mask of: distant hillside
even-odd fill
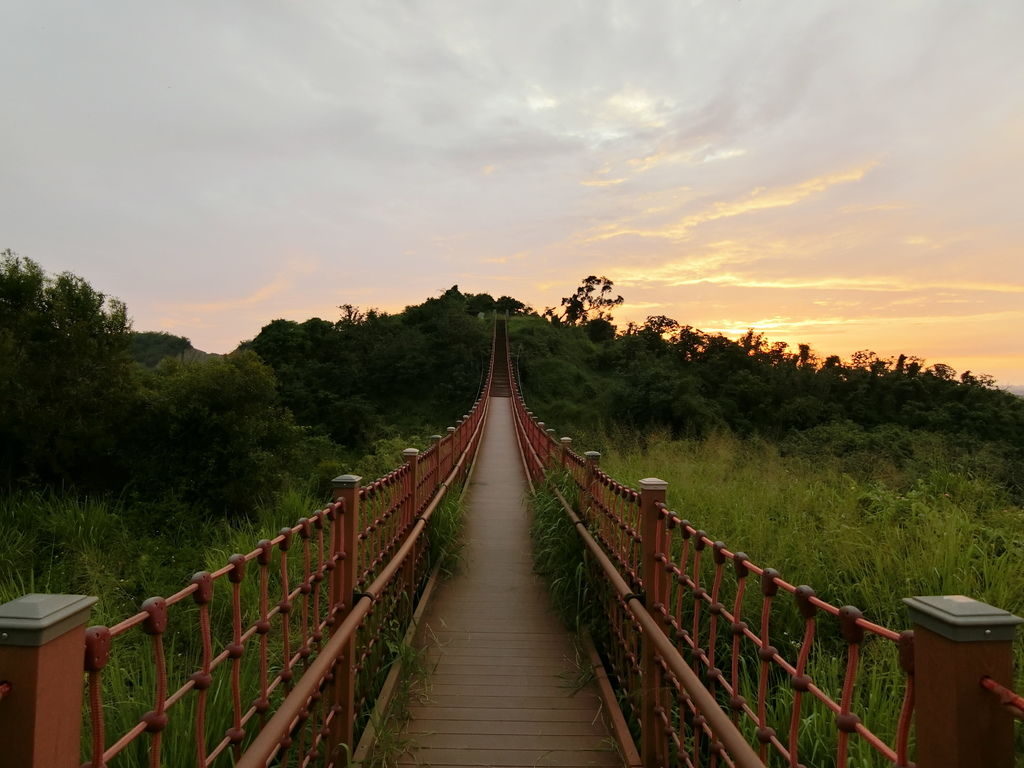
[[[197,361],[220,357],[220,355],[209,353],[193,348],[189,339],[164,332],[131,332],[131,352],[134,359],[147,367],[154,368],[165,358],[170,357],[186,362]]]
[[[1012,385],[1004,388],[1007,391],[1020,397],[1024,397],[1024,385]]]

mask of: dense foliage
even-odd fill
[[[704,436],[723,430],[781,441],[785,450],[808,455],[832,455],[867,461],[882,456],[900,465],[936,445],[967,462],[981,462],[1020,498],[1024,490],[1024,399],[993,387],[991,379],[966,372],[958,377],[948,365],[926,365],[918,358],[883,359],[865,350],[846,363],[833,355],[820,360],[806,344],[791,352],[784,343],[768,344],[762,335],[750,331],[738,340],[703,332],[660,315],[604,341],[594,341],[587,327],[558,326],[534,317],[515,318],[510,325],[512,349],[530,406],[550,422],[598,435],[613,425],[643,432],[665,427],[676,436]]]
[[[132,333],[125,305],[93,289],[84,279],[68,273],[49,277],[37,263],[6,250],[0,256],[0,488],[16,491],[63,490],[74,494],[111,495],[145,504],[150,511],[188,521],[200,515],[239,515],[291,484],[326,479],[348,469],[381,474],[398,462],[400,449],[457,420],[479,392],[488,358],[491,324],[478,316],[499,309],[520,313],[528,308],[513,299],[459,293],[457,288],[394,316],[345,306],[340,321],[273,321],[251,342],[227,356],[200,356],[185,338],[159,333]]]
[[[455,285],[442,295],[393,315],[373,310],[362,311],[350,305],[342,306],[343,316],[334,323],[316,317],[301,323],[278,319],[264,327],[256,338],[245,345],[257,353],[276,373],[282,399],[300,423],[323,430],[333,440],[345,446],[365,447],[378,438],[398,433],[431,433],[459,419],[481,390],[489,357],[492,331],[491,312],[500,308],[523,312],[525,306],[506,296],[496,300],[486,294],[462,294]]]
[[[83,481],[103,485],[114,481],[120,459],[119,440],[122,431],[109,429],[120,422],[124,404],[132,398],[137,386],[129,353],[130,330],[125,305],[98,292],[82,279],[66,272],[51,279],[36,263],[5,250],[0,256],[0,483],[9,484],[16,480],[58,485]]]

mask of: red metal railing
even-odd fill
[[[211,766],[228,753],[225,764],[259,764],[265,757],[251,758],[253,736],[280,722],[282,712],[288,713],[287,728],[276,729],[272,751],[282,765],[307,765],[314,757],[333,765],[339,755],[324,748],[338,718],[357,718],[373,703],[382,668],[390,661],[387,639],[407,624],[429,564],[419,536],[447,488],[463,479],[479,440],[487,400],[481,400],[457,429],[421,457],[413,454],[405,465],[375,481],[338,500],[260,543],[248,553],[232,555],[220,570],[197,573],[190,584],[172,596],[147,599],[139,613],[111,627],[90,627],[86,633],[86,666],[91,747],[85,765],[95,768],[118,765],[116,758],[147,734],[130,763],[144,761],[154,767],[168,763],[162,755],[162,737],[189,695],[195,698],[187,716],[194,732],[195,754],[189,764]],[[143,632],[152,646],[153,674],[152,707],[135,726],[108,743],[103,675],[118,641]],[[168,652],[169,608],[188,605],[201,646],[199,667],[177,686]],[[355,698],[350,713],[325,701],[326,684],[347,673],[335,663],[339,649],[356,639],[352,668]],[[230,692],[230,727],[207,722],[207,705],[217,673],[225,667]],[[214,594],[226,588],[229,620],[213,621]],[[333,576],[355,555],[354,591]],[[344,520],[355,513],[357,520],[355,541],[344,536]],[[229,630],[227,639],[215,638],[215,627]],[[243,690],[243,675],[251,688]]]
[[[665,504],[665,484],[652,478],[632,490],[601,471],[597,452],[581,456],[571,450],[569,437],[558,441],[528,409],[512,376],[515,419],[526,470],[536,484],[552,469],[565,474],[577,498],[574,505],[553,485],[595,565],[590,587],[602,600],[599,615],[607,618],[602,653],[620,690],[625,708],[639,728],[644,766],[767,765],[801,766],[809,758],[801,752],[801,736],[810,717],[832,716],[834,751],[828,765],[851,766],[851,738],[863,740],[880,765],[910,766],[917,682],[926,673],[930,684],[943,685],[947,665],[999,669],[998,677],[1011,678],[1009,641],[966,660],[973,650],[962,642],[944,661],[930,662],[928,672],[915,671],[914,631],[894,631],[870,621],[854,606],[837,607],[819,598],[810,586],[794,586],[773,569],[758,565],[671,511]],[[1019,695],[968,670],[964,691],[948,693],[966,697],[955,726],[917,708],[916,737],[932,743],[921,766],[1013,765],[1012,725],[984,712],[966,728],[962,725],[983,689],[994,692],[1009,710],[1022,705]],[[873,660],[888,653],[900,677],[886,680],[886,696],[901,699],[897,722],[865,724],[858,715],[858,687],[863,649],[870,645]],[[842,659],[842,683],[829,692],[809,673],[814,660]],[[931,643],[943,640],[930,629],[917,628]],[[997,615],[996,624],[1013,626],[1019,619]],[[959,737],[943,733],[960,729]]]
[[[998,683],[990,677],[986,676],[981,679],[981,686],[987,691],[995,696],[1001,705],[1005,708],[1018,720],[1024,720],[1024,697],[1009,688]]]

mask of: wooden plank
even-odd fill
[[[416,749],[400,758],[398,765],[428,765],[434,768],[441,765],[460,766],[487,766],[515,768],[528,766],[533,767],[551,766],[555,767],[614,766],[622,764],[613,750],[547,750],[541,749],[521,750],[447,749],[428,749]]]
[[[554,721],[547,718],[543,720],[525,721],[468,719],[464,720],[446,720],[443,728],[438,728],[436,721],[413,719],[410,723],[406,733],[419,739],[419,734],[434,734],[440,732],[451,734],[542,736],[557,734],[571,736],[577,735],[600,738],[604,737],[604,728],[600,721],[586,720],[570,720]]]
[[[478,707],[500,709],[526,708],[531,709],[585,709],[596,713],[600,704],[600,699],[574,697],[554,696],[501,695],[499,692],[494,695],[466,695],[429,693],[426,698],[431,704],[443,707],[464,708]]]
[[[561,722],[565,721],[584,722],[594,722],[599,719],[598,714],[589,710],[560,708],[533,708],[523,707],[516,709],[485,707],[461,707],[445,706],[433,703],[422,705],[418,704],[408,707],[412,721],[430,721],[447,720],[462,721],[475,719],[498,722]]]
[[[490,667],[489,661],[493,660],[495,672],[502,667],[509,668],[549,667],[553,665],[576,667],[573,655],[560,651],[541,653],[535,649],[527,650],[528,654],[496,655],[493,648],[479,647],[457,649],[443,654],[427,654],[423,659],[425,667],[432,669],[441,664],[479,668],[485,666]]]
[[[447,729],[442,732],[424,733],[413,736],[416,749],[471,749],[512,751],[519,750],[569,750],[587,751],[611,749],[611,745],[600,747],[593,733],[574,735],[559,732],[545,735],[499,733],[501,734],[454,733]]]
[[[426,694],[431,698],[439,698],[445,696],[490,697],[494,696],[505,698],[511,694],[508,687],[495,684],[488,678],[478,679],[465,683],[450,681],[445,675],[433,679],[426,685]],[[547,677],[544,684],[537,683],[526,688],[530,693],[524,695],[520,690],[515,691],[515,695],[560,699],[574,698],[575,690],[564,682]],[[587,694],[581,692],[580,697],[588,701],[595,701]]]
[[[556,679],[563,668],[553,666],[545,668],[526,668],[523,674],[515,675],[506,675],[490,674],[488,668],[478,668],[477,672],[471,672],[458,665],[435,668],[429,687],[429,691],[435,691],[437,685],[468,687],[470,686],[479,687],[484,680],[491,689],[504,690],[523,687],[534,689],[551,687],[552,677]],[[570,680],[567,680],[557,687],[561,695],[572,696],[575,689]]]

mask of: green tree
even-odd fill
[[[132,476],[135,490],[151,497],[169,496],[214,512],[244,513],[257,499],[278,489],[289,471],[301,473],[310,469],[298,466],[303,435],[288,411],[281,406],[273,372],[253,352],[243,351],[193,364],[168,358],[145,381],[143,393],[134,413],[130,442]]]
[[[131,352],[134,359],[148,367],[155,367],[164,357],[175,357],[181,359],[193,348],[189,339],[185,337],[173,335],[166,332],[133,332],[131,336]]]
[[[613,320],[611,310],[625,302],[621,295],[612,296],[614,283],[606,277],[590,275],[585,278],[581,284],[572,295],[561,300],[562,311],[558,315],[553,307],[546,309],[544,315],[554,322],[573,326],[586,324],[589,320],[596,319],[607,320],[610,324]]]
[[[504,294],[495,301],[495,310],[500,313],[507,313],[508,315],[529,314],[534,311],[531,307],[520,301]]]
[[[133,396],[135,385],[130,348],[130,325],[124,304],[93,289],[85,280],[69,273],[48,277],[38,264],[7,249],[0,254],[0,482],[7,484],[17,480],[95,487],[110,483],[117,474],[123,406]]]

